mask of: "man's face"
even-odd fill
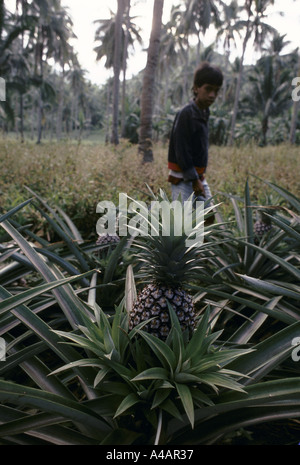
[[[205,84],[200,87],[196,87],[194,88],[195,96],[195,103],[202,109],[208,108],[215,100],[217,96],[220,89],[220,86],[213,85],[209,84]]]

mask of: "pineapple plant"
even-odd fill
[[[137,240],[137,244],[141,251],[137,254],[144,285],[138,294],[129,312],[129,329],[132,329],[139,324],[147,321],[143,329],[163,340],[167,338],[172,326],[169,311],[169,305],[171,305],[177,316],[182,330],[191,335],[194,329],[196,316],[193,300],[186,288],[188,283],[192,281],[200,267],[199,246],[202,241],[189,248],[186,244],[187,234],[175,235],[174,233],[181,226],[177,223],[182,221],[182,215],[177,215],[170,208],[170,235],[164,235],[160,218],[160,232],[156,235],[147,235]],[[204,224],[204,218],[194,215],[193,231],[195,231],[201,220]]]

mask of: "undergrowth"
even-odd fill
[[[40,145],[28,141],[22,144],[18,141],[1,139],[0,144],[0,207],[4,213],[30,197],[30,192],[27,188],[31,189],[43,197],[48,203],[58,205],[70,216],[84,236],[93,238],[96,234],[95,227],[97,219],[96,209],[97,203],[103,200],[112,200],[117,206],[119,193],[126,193],[136,199],[146,199],[148,195],[146,183],[155,191],[159,187],[170,193],[170,186],[167,181],[168,174],[167,161],[168,144],[154,144],[154,163],[143,164],[136,145],[132,145],[123,139],[117,147],[103,144],[74,143],[66,141],[62,142],[46,142]],[[242,196],[245,178],[252,174],[287,187],[295,195],[299,195],[299,184],[296,167],[298,162],[298,148],[287,145],[271,146],[262,148],[254,145],[240,147],[227,147],[211,146],[207,178],[213,193],[221,204],[222,214],[227,214],[227,200],[223,193]],[[22,224],[33,224],[36,232],[42,235],[49,233],[43,229],[44,223],[37,212],[32,218],[32,210],[24,208],[18,215],[18,221]],[[263,204],[268,203],[267,194],[262,185],[253,178],[250,183],[254,189],[254,200]]]

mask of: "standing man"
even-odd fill
[[[172,200],[177,199],[180,193],[182,202],[186,201],[194,192],[195,200],[206,201],[212,196],[208,185],[205,179],[205,174],[208,162],[208,130],[209,108],[215,100],[222,85],[223,81],[223,75],[220,69],[212,65],[207,62],[203,62],[196,70],[194,74],[193,91],[194,97],[192,101],[184,106],[176,115],[172,128],[169,146],[168,159],[169,176],[168,180],[172,185]]]

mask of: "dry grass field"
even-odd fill
[[[4,212],[31,196],[25,186],[36,192],[52,205],[57,205],[65,210],[82,230],[94,228],[96,204],[103,199],[118,202],[118,193],[125,192],[132,197],[147,199],[147,183],[156,193],[160,187],[170,194],[170,187],[167,182],[167,145],[159,144],[154,145],[154,162],[143,165],[136,146],[123,141],[116,147],[101,144],[62,142],[46,142],[40,145],[29,142],[21,143],[8,139],[0,141],[0,206]],[[230,207],[224,193],[243,196],[245,181],[249,178],[251,198],[255,202],[263,203],[268,202],[268,196],[274,194],[266,189],[265,184],[256,179],[255,175],[264,180],[271,181],[287,189],[295,195],[299,195],[299,147],[287,145],[260,147],[247,145],[240,147],[211,147],[207,179],[213,192],[222,204],[222,209],[226,213]],[[19,216],[26,215],[25,210]],[[38,221],[37,217],[30,221]]]

